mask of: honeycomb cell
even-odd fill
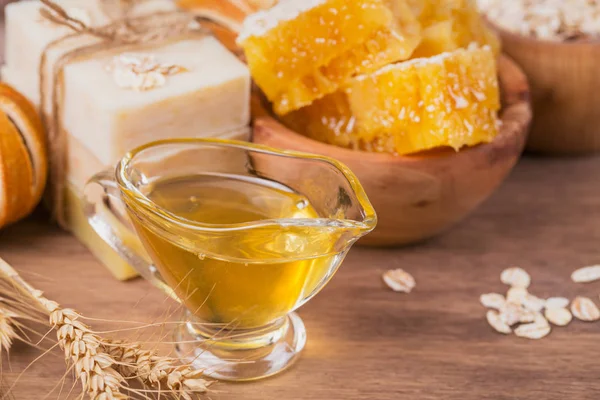
[[[433,57],[416,59],[386,66],[372,74],[362,75],[353,79],[339,91],[285,116],[282,120],[291,128],[317,140],[343,147],[373,152],[382,152],[404,155],[441,147],[450,147],[458,151],[463,147],[491,141],[497,134],[497,113],[500,107],[495,57],[490,48],[472,45],[467,49],[460,49]]]
[[[281,115],[310,104],[315,100],[336,91],[353,76],[374,71],[387,64],[409,58],[419,42],[419,25],[407,6],[403,7],[405,14],[400,18],[393,11],[390,4],[402,11],[401,0],[354,0],[289,0],[280,3],[271,9],[251,15],[245,22],[238,42],[244,49],[254,80],[273,104],[274,111]]]
[[[450,51],[467,46],[474,42],[480,45],[489,45],[497,56],[500,51],[500,42],[497,36],[486,24],[478,10],[475,0],[407,0],[409,7],[420,23],[422,28],[422,39],[412,57],[427,57]]]

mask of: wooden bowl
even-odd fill
[[[254,123],[254,142],[274,147],[321,154],[340,160],[352,169],[363,185],[378,215],[379,221],[375,231],[361,240],[360,244],[382,246],[404,245],[424,240],[442,232],[461,220],[491,195],[512,169],[523,150],[531,117],[528,83],[525,76],[516,64],[504,55],[499,62],[499,75],[503,103],[501,131],[493,142],[456,152],[452,150],[441,150],[413,156],[397,156],[356,151],[325,144],[303,136],[287,128],[267,113],[259,111]]]
[[[502,39],[504,52],[516,61],[522,68],[530,82],[534,115],[527,147],[528,151],[554,155],[572,155],[590,153],[600,151],[600,96],[598,92],[600,88],[600,41],[553,42],[541,40],[512,33],[496,28]]]

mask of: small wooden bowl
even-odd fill
[[[481,145],[460,151],[442,150],[404,157],[349,150],[315,141],[290,130],[267,113],[256,115],[254,130],[254,142],[274,147],[315,153],[332,157],[341,161],[350,167],[362,183],[378,215],[378,225],[375,231],[361,240],[360,244],[382,246],[404,245],[424,240],[442,232],[461,220],[491,195],[512,169],[523,150],[531,117],[528,83],[526,77],[514,62],[503,56],[499,62],[499,74],[503,103],[501,131],[492,143]]]
[[[517,62],[522,68],[530,82],[534,115],[531,131],[527,145],[527,150],[534,152],[553,155],[575,155],[600,151],[600,96],[598,92],[600,88],[600,41],[553,42],[541,40],[512,33],[496,28],[502,39],[503,51]]]

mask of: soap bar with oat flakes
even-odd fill
[[[118,279],[127,279],[135,274],[92,230],[81,213],[79,201],[85,182],[95,174],[108,168],[113,168],[117,161],[133,148],[152,141],[177,137],[215,137],[244,140],[249,140],[250,100],[250,76],[248,68],[213,37],[198,35],[152,47],[132,48],[93,55],[69,64],[64,68],[63,81],[62,133],[66,139],[65,216],[67,227],[108,266]],[[13,86],[40,108],[40,82],[38,72],[43,49],[52,41],[69,34],[69,30],[42,18],[39,13],[41,3],[36,0],[11,4],[6,9],[7,44],[6,64],[2,69],[2,80]],[[63,0],[60,2],[72,16],[94,25],[104,24],[109,20],[96,5],[100,0]],[[95,42],[99,39],[83,35],[70,39],[48,53],[49,66],[70,48]],[[142,3],[145,12],[174,9],[173,2],[166,0],[150,0]],[[43,110],[48,116],[50,107]]]
[[[69,64],[64,69],[64,98],[62,120],[64,129],[94,153],[103,165],[112,165],[130,149],[150,141],[172,137],[204,137],[217,136],[239,130],[249,123],[250,76],[247,67],[211,36],[197,36],[151,48],[123,50],[95,55]],[[25,1],[7,6],[7,47],[22,50],[7,53],[4,79],[28,95],[34,104],[40,105],[38,71],[42,50],[49,42],[70,32],[39,17],[40,1]],[[49,67],[69,48],[98,40],[89,36],[69,40],[48,53]],[[77,10],[78,15],[97,15],[82,6],[94,3],[85,1]],[[131,73],[131,65],[148,72],[137,74]],[[96,17],[95,21],[105,22],[106,18]],[[161,3],[171,5],[171,1],[165,0]]]

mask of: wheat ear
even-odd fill
[[[173,398],[191,400],[192,395],[206,393],[210,382],[201,378],[202,372],[185,365],[177,365],[175,359],[159,356],[154,352],[144,350],[140,344],[106,339],[93,332],[90,327],[81,322],[82,316],[72,309],[61,309],[59,304],[44,297],[42,292],[29,285],[10,265],[0,258],[0,273],[17,291],[33,300],[40,311],[49,316],[49,324],[56,331],[58,344],[65,353],[65,359],[81,382],[83,390],[92,400],[129,399],[125,392],[135,392],[147,398],[143,393],[156,392],[169,395]],[[6,310],[0,313],[0,333],[0,342],[7,350],[15,337],[19,337],[14,329],[15,323],[14,318],[19,315]],[[139,391],[129,388],[128,381],[136,379],[144,385],[144,389]]]
[[[8,310],[4,309],[0,309],[0,351],[4,350],[7,352],[9,351],[14,341],[15,340],[20,338],[15,329],[16,323],[15,319],[18,315]]]
[[[17,290],[35,300],[36,304],[43,312],[48,314],[51,327],[56,331],[59,346],[64,350],[67,363],[74,368],[76,377],[80,380],[83,390],[94,400],[125,399],[129,397],[120,391],[125,387],[126,379],[113,368],[116,364],[115,360],[103,350],[100,338],[91,331],[88,326],[79,321],[81,315],[70,309],[61,309],[57,303],[44,297],[42,292],[35,289],[26,282],[20,276],[8,263],[0,258],[0,272],[14,284]]]
[[[145,386],[150,387],[159,392],[165,390],[181,399],[192,400],[191,393],[207,393],[210,382],[202,378],[202,371],[196,370],[187,365],[178,365],[178,360],[171,358],[158,356],[156,352],[143,349],[140,345],[133,345],[120,342],[115,342],[107,345],[110,354],[116,359],[120,360],[119,372],[125,377],[136,379]]]

